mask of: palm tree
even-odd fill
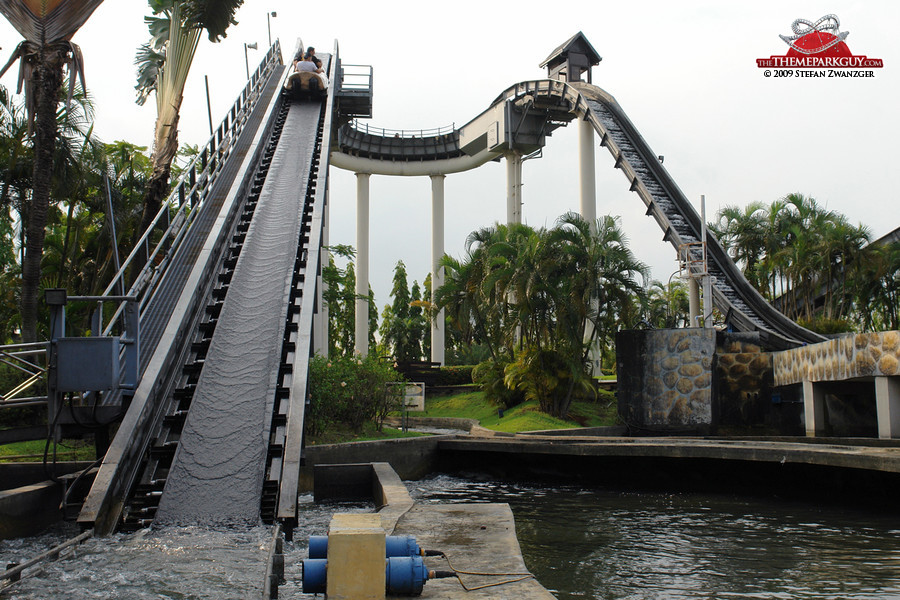
[[[499,356],[495,336],[489,334],[490,329],[486,313],[486,306],[481,293],[481,250],[467,251],[467,255],[461,260],[445,255],[440,259],[440,264],[444,269],[444,283],[435,292],[435,305],[445,311],[447,321],[449,326],[458,333],[465,344],[484,344],[495,362]]]
[[[30,190],[33,164],[33,154],[28,138],[28,120],[23,105],[16,102],[6,88],[0,86],[0,208],[4,209],[3,218],[8,218],[10,208],[20,213],[25,196],[24,190]]]
[[[765,205],[760,202],[752,202],[742,209],[734,206],[727,206],[720,210],[717,223],[711,228],[726,250],[730,250],[732,258],[737,264],[742,266],[745,275],[754,286],[761,291],[766,287],[764,279],[760,279],[759,265],[763,260],[765,232]]]
[[[646,292],[647,300],[645,319],[651,326],[658,328],[668,328],[683,327],[689,323],[689,301],[687,287],[683,281],[671,281],[667,284],[654,280],[650,284]]]
[[[80,74],[83,83],[81,50],[69,40],[103,0],[48,0],[28,3],[17,0],[0,0],[0,11],[25,39],[16,49],[9,61],[0,72],[1,77],[16,59],[21,59],[20,82],[24,82],[30,122],[34,122],[34,155],[30,215],[25,237],[25,255],[22,266],[22,293],[21,297],[22,333],[24,341],[35,341],[37,337],[38,292],[41,274],[41,262],[51,189],[54,147],[57,132],[56,109],[63,80],[63,66],[69,66],[71,91],[76,73]]]
[[[642,303],[643,287],[637,276],[646,279],[646,267],[632,255],[616,218],[606,217],[591,224],[573,212],[561,217],[553,230],[536,229],[523,225],[497,225],[472,232],[467,241],[467,257],[461,261],[444,256],[445,282],[436,292],[436,304],[447,311],[448,320],[453,327],[473,338],[482,334],[492,354],[491,364],[480,366],[481,380],[489,391],[503,402],[504,392],[497,385],[513,388],[528,397],[540,397],[542,409],[564,417],[577,388],[589,389],[587,363],[591,349],[612,339],[622,317],[639,314],[635,307]]]
[[[857,281],[851,286],[855,292],[855,300],[858,317],[864,330],[900,330],[900,241],[889,244],[868,246],[863,252],[865,258],[860,261],[860,267],[853,272]]]
[[[152,92],[156,92],[157,117],[151,158],[152,170],[145,195],[142,221],[138,236],[150,226],[168,192],[172,162],[178,150],[178,125],[184,89],[201,34],[205,30],[210,41],[214,43],[225,37],[227,28],[236,23],[234,16],[244,0],[148,0],[154,15],[145,18],[151,34],[151,40],[139,48],[136,59],[138,74],[136,89],[138,93],[137,104],[142,105]]]

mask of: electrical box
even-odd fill
[[[120,348],[119,337],[90,337],[62,338],[57,340],[57,388],[59,392],[104,391],[115,389],[118,385],[120,376],[120,365],[119,358]]]

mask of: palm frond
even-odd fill
[[[0,0],[0,11],[26,40],[36,44],[68,41],[86,21],[103,0]]]
[[[210,42],[216,42],[227,36],[226,31],[229,26],[237,24],[234,16],[245,0],[185,0],[181,2],[186,21],[201,29],[206,29]]]

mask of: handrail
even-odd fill
[[[3,591],[16,581],[18,581],[23,571],[47,559],[58,557],[62,551],[72,546],[76,546],[82,542],[94,536],[92,528],[71,539],[65,541],[45,552],[21,564],[9,568],[0,574],[0,581],[8,580],[10,582],[0,588],[0,591]]]
[[[340,78],[338,92],[339,95],[347,92],[363,92],[371,94],[373,81],[373,68],[369,65],[341,64],[339,70]],[[359,80],[363,83],[358,83],[349,80]]]
[[[418,138],[433,137],[450,134],[458,131],[454,123],[448,126],[442,126],[437,128],[427,129],[391,129],[371,126],[367,123],[361,123],[359,119],[355,119],[350,123],[353,129],[362,133],[383,137]]]
[[[141,237],[101,295],[110,296],[124,285],[126,274],[139,255],[147,257],[145,263],[126,295],[139,297],[139,312],[143,310],[175,253],[192,225],[195,216],[204,205],[206,197],[231,152],[271,73],[282,61],[280,41],[276,40],[258,66],[219,126],[202,149],[186,167],[148,228]],[[102,334],[107,336],[121,326],[124,304],[120,302]],[[167,228],[154,243],[154,232],[163,225]]]

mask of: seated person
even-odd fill
[[[317,58],[315,54],[315,48],[311,46],[304,52],[301,48],[295,55],[293,61],[293,66],[296,68],[298,62],[308,60],[310,60],[317,65],[318,69],[322,67],[322,61]]]
[[[295,73],[314,73],[320,78],[320,88],[325,89],[328,85],[328,81],[321,66],[321,61],[315,62],[314,63],[315,55],[308,53],[295,63]],[[307,77],[302,77],[300,81],[305,81]],[[315,51],[311,47],[310,50]]]
[[[307,57],[305,57],[298,61],[295,65],[295,72],[307,72],[322,73],[323,69],[314,62]]]

